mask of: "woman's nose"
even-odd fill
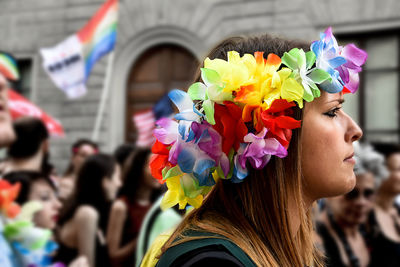
[[[348,124],[348,128],[346,132],[345,140],[349,142],[354,142],[358,140],[362,137],[363,133],[363,132],[356,122],[349,116],[346,114],[348,117],[349,122]]]

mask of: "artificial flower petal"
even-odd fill
[[[202,83],[200,82],[196,82],[189,87],[188,92],[187,92],[191,99],[194,100],[204,100],[206,95],[206,91],[207,87]]]
[[[213,125],[215,124],[214,113],[214,102],[208,99],[203,102],[203,107],[206,117],[207,122]]]
[[[164,144],[170,144],[176,141],[179,133],[178,132],[178,123],[175,121],[171,119],[167,118],[162,118],[156,122],[156,125],[160,126],[162,128],[155,129],[154,132],[154,136],[155,136],[157,140]]]

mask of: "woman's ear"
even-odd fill
[[[107,176],[104,176],[102,179],[102,186],[104,190],[107,190],[109,187],[111,181],[110,180]]]
[[[42,146],[42,150],[44,154],[48,153],[49,151],[49,139],[47,139],[43,141]]]

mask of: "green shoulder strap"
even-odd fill
[[[227,240],[222,238],[217,237],[215,238],[206,238],[194,240],[189,241],[175,246],[168,249],[162,256],[156,266],[159,267],[164,267],[169,266],[178,258],[182,255],[190,251],[203,247],[211,245],[222,245],[235,257],[246,267],[257,266],[253,262],[243,250],[233,243]]]

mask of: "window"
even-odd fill
[[[354,43],[359,47],[368,52],[368,58],[366,63],[360,76],[360,90],[354,95],[346,96],[346,101],[344,104],[344,110],[352,116],[360,125],[364,132],[364,139],[371,142],[399,143],[400,139],[400,116],[399,118],[400,106],[399,82],[400,76],[399,52],[400,44],[400,30],[395,30],[397,31],[373,33],[358,35],[352,35],[353,39],[346,39],[346,36],[339,37],[341,44]]]
[[[20,80],[16,83],[15,88],[16,91],[28,99],[30,100],[32,87],[31,88],[32,80],[32,60],[30,59],[18,59],[17,62],[18,68],[20,75]]]

